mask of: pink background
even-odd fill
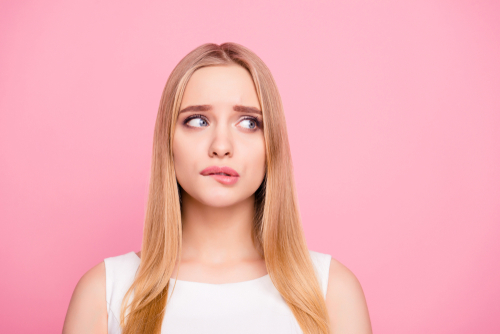
[[[309,249],[331,254],[352,270],[363,285],[375,333],[500,333],[500,4],[494,1],[258,1],[2,1],[0,15],[0,237],[1,267],[0,333],[60,333],[72,291],[81,275],[104,258],[140,249],[154,124],[162,89],[171,70],[184,55],[204,42],[239,42],[256,52],[269,66],[278,84],[285,107],[301,210]]]

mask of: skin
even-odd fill
[[[266,169],[264,131],[256,125],[263,120],[259,102],[251,77],[244,68],[235,65],[206,67],[196,71],[189,80],[182,100],[180,110],[190,106],[203,105],[210,105],[212,110],[180,112],[173,140],[173,153],[177,180],[182,188],[182,202],[183,236],[181,269],[178,273],[179,280],[213,283],[229,283],[253,279],[267,274],[265,263],[256,250],[251,239],[252,220],[254,208],[254,194],[264,179]],[[240,176],[234,185],[224,185],[210,176],[204,176],[199,173],[208,166],[227,166],[235,170]],[[238,111],[234,111],[235,104],[255,108],[259,114]]]
[[[245,69],[237,65],[203,67],[197,70],[189,80],[181,104],[181,110],[194,105],[209,105],[211,110],[199,111],[187,111],[179,114],[173,140],[174,161],[177,179],[182,188],[182,208],[183,232],[181,265],[175,264],[174,273],[179,280],[217,284],[239,282],[258,278],[267,274],[265,263],[256,250],[251,239],[252,218],[254,213],[254,194],[263,180],[265,173],[265,146],[263,129],[259,125],[263,115],[233,110],[234,104],[261,109],[251,76]],[[352,272],[332,257],[326,300],[327,307],[334,334],[371,334],[371,326],[365,299],[360,283]],[[73,293],[64,324],[63,334],[107,333],[107,313],[105,295],[105,269],[103,261],[83,275]],[[203,169],[212,165],[232,167],[241,176],[234,185],[225,185],[211,177],[199,174]]]

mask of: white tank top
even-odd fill
[[[257,333],[262,334],[303,333],[292,312],[270,279],[269,274],[256,279],[236,283],[216,284],[177,280],[174,293],[171,294],[175,278],[171,278],[168,294],[169,298],[162,324],[162,333],[190,334],[199,333],[209,334],[216,333]],[[133,282],[135,275],[140,263],[140,259],[133,251],[119,256],[104,259],[106,271],[106,296],[108,316],[108,334],[117,334],[122,333],[119,324],[121,303],[125,294]],[[324,297],[326,296],[331,256],[309,250]]]

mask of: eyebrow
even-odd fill
[[[179,114],[184,112],[193,111],[208,111],[212,109],[212,105],[192,105],[187,107],[186,107],[179,111]],[[257,108],[248,106],[238,105],[234,105],[233,108],[234,111],[250,113],[261,114],[263,113]]]

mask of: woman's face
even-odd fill
[[[253,81],[247,70],[238,65],[204,67],[195,71],[188,82],[182,100],[173,140],[173,153],[177,181],[187,194],[203,204],[216,207],[222,207],[235,204],[252,196],[263,181],[265,173],[265,144],[262,126],[262,114]],[[207,171],[208,167],[231,167],[239,176],[234,177],[207,175],[218,170]]]

